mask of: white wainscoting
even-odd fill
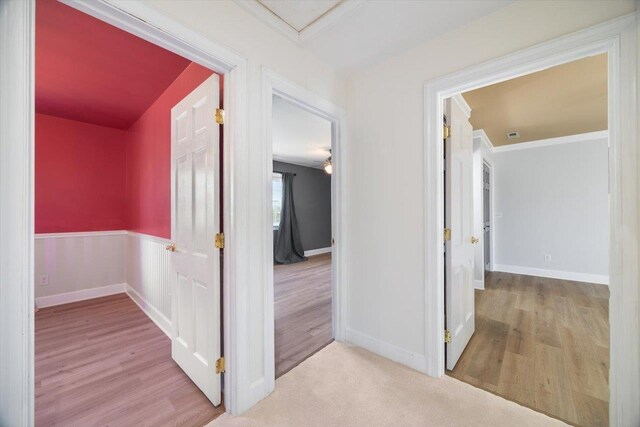
[[[171,301],[170,254],[165,248],[169,240],[153,236],[132,232],[127,232],[126,281],[128,285],[127,293],[163,331],[169,335],[171,328]]]
[[[35,288],[36,305],[41,307],[71,302],[124,291],[123,286],[126,280],[125,256],[127,231],[40,234],[35,235],[34,248],[35,253],[34,262]],[[48,277],[48,285],[40,285],[42,276]]]
[[[46,307],[126,292],[133,301],[169,336],[171,329],[171,285],[169,269],[170,256],[165,247],[170,241],[158,237],[127,231],[89,232],[38,234],[35,238],[35,281],[36,303],[37,307]],[[44,275],[48,276],[49,285],[40,285],[40,278]]]

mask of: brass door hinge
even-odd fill
[[[225,358],[224,357],[220,357],[220,358],[216,360],[216,365],[215,363],[216,369],[216,373],[219,374],[224,373],[226,368],[225,362]]]
[[[450,137],[451,135],[451,127],[446,125],[443,125],[443,139],[446,139]]]
[[[216,123],[220,125],[224,124],[225,112],[223,109],[219,108],[217,108],[215,112],[215,117]]]
[[[225,245],[225,242],[224,233],[217,233],[215,236],[215,247],[219,249],[223,249]]]
[[[451,229],[449,228],[445,228],[444,231],[444,240],[446,241],[450,241],[451,239]]]
[[[450,344],[451,342],[451,335],[450,331],[446,330],[444,332],[444,340],[446,344]]]

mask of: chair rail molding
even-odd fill
[[[455,95],[592,55],[608,53],[609,133],[610,158],[609,166],[611,229],[610,236],[610,327],[612,331],[625,330],[626,334],[611,334],[610,394],[610,422],[612,426],[640,425],[640,355],[640,321],[637,308],[639,302],[638,277],[638,213],[637,80],[637,13],[632,13],[556,39],[430,81],[424,84],[424,160],[425,210],[427,266],[424,279],[426,315],[425,352],[427,359],[426,373],[435,377],[443,376],[445,351],[442,335],[444,328],[444,265],[441,249],[443,245],[444,209],[443,155],[442,140],[443,100]]]

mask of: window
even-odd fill
[[[274,173],[272,181],[272,191],[273,213],[273,228],[278,229],[279,225],[282,205],[283,185],[281,173]]]

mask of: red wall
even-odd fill
[[[124,229],[166,238],[171,238],[170,181],[171,127],[171,108],[214,73],[192,62],[131,127],[125,131],[36,113],[36,168],[35,233],[117,230]]]
[[[171,130],[171,108],[191,92],[212,74],[212,71],[192,62],[137,121],[129,128],[130,136],[126,148],[126,219],[129,230],[166,238],[171,238],[170,178]]]
[[[127,132],[119,130],[36,113],[35,128],[36,149],[35,158],[35,233],[43,233],[112,230],[126,229],[125,212],[125,147]]]

